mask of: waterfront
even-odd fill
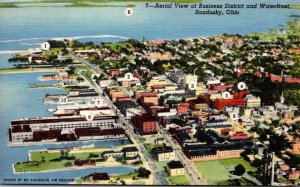
[[[37,150],[49,148],[59,148],[69,146],[87,146],[94,145],[98,147],[109,147],[129,143],[125,140],[92,141],[90,142],[77,142],[49,145],[42,145],[22,147],[8,147],[8,130],[11,120],[26,117],[48,116],[52,115],[46,109],[54,107],[50,105],[43,105],[43,98],[46,93],[56,94],[60,93],[64,93],[64,91],[56,89],[28,89],[29,84],[43,83],[38,79],[45,73],[33,73],[31,74],[16,74],[0,75],[0,99],[1,103],[0,108],[0,114],[1,124],[0,139],[1,159],[6,161],[1,163],[0,171],[1,175],[1,182],[5,182],[4,179],[17,178],[40,179],[46,178],[53,179],[71,179],[83,176],[96,171],[112,173],[127,173],[133,171],[133,168],[129,167],[120,167],[94,168],[75,170],[37,173],[32,174],[30,173],[13,175],[12,164],[19,161],[26,161],[28,158],[28,150]],[[69,181],[40,181],[40,183],[48,182],[51,183],[66,183]],[[39,183],[39,181],[31,181],[34,183]],[[13,183],[15,181],[8,181]]]
[[[268,32],[269,29],[275,29],[280,27],[279,25],[291,20],[288,16],[293,14],[297,14],[298,9],[243,9],[238,16],[232,16],[228,15],[220,16],[214,16],[208,15],[198,16],[194,14],[195,9],[163,9],[145,8],[145,3],[132,3],[137,6],[133,8],[134,12],[133,16],[128,17],[124,15],[124,8],[92,8],[88,9],[84,8],[21,8],[1,9],[0,32],[0,50],[16,50],[27,49],[31,47],[37,47],[41,41],[47,40],[47,38],[76,37],[81,40],[105,41],[103,42],[112,41],[125,40],[121,37],[141,39],[144,37],[148,40],[159,39],[165,39],[188,38],[200,36],[207,36],[226,33],[237,34],[243,34],[257,32]],[[281,0],[265,0],[264,3],[273,3],[296,4],[296,0],[289,0],[285,1]],[[250,4],[263,3],[258,0],[244,0],[243,2]],[[219,1],[210,1],[204,0],[202,4],[219,4]],[[241,3],[241,0],[226,0],[222,3]],[[124,5],[129,3],[119,3],[115,2],[110,4]]]
[[[99,9],[69,8],[49,8],[1,9],[0,32],[0,50],[15,50],[26,49],[32,47],[38,47],[39,43],[50,38],[78,36],[78,39],[87,41],[92,40],[97,42],[102,41],[112,41],[123,40],[124,38],[151,39],[167,39],[186,38],[219,34],[225,33],[240,34],[245,34],[251,32],[266,32],[271,28],[279,28],[279,25],[291,20],[288,16],[296,12],[298,10],[287,10],[283,9],[279,10],[246,10],[238,17],[220,16],[222,17],[202,16],[194,16],[192,9],[183,9],[174,11],[173,9],[144,9],[144,3],[134,3],[138,6],[134,8],[134,15],[131,17],[124,17],[124,9],[120,8]],[[64,171],[47,173],[27,174],[21,174],[13,175],[12,164],[14,162],[27,160],[28,150],[34,150],[57,147],[85,145],[90,145],[95,142],[80,142],[57,145],[52,145],[21,147],[15,148],[7,147],[8,140],[7,131],[11,120],[26,117],[49,116],[47,109],[53,107],[43,105],[43,98],[46,93],[55,94],[64,92],[60,90],[48,89],[28,89],[29,84],[42,83],[37,80],[45,73],[0,75],[0,84],[1,88],[0,97],[1,104],[0,108],[1,130],[0,132],[1,138],[0,148],[2,152],[1,160],[10,160],[1,164],[0,171],[2,179],[17,178],[42,179],[45,178],[63,178],[68,179],[83,176],[95,171],[104,171],[110,173],[125,173],[134,170],[128,167],[120,167],[89,169],[85,169],[73,171]],[[118,145],[124,143],[119,141],[98,141],[96,146],[109,146]],[[3,68],[14,66],[6,62],[10,55],[0,55],[0,67]],[[295,1],[290,0],[283,3],[288,3],[295,4]],[[47,183],[47,181],[40,181],[40,183]],[[17,16],[22,11],[22,16]],[[57,181],[65,183],[68,181]],[[11,18],[16,18],[13,22]],[[256,3],[249,0],[248,2]],[[52,183],[56,182],[49,180]],[[272,3],[281,2],[277,1]]]

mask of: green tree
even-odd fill
[[[235,168],[234,173],[233,171],[234,175],[242,176],[245,172],[246,171],[244,166],[240,164],[238,164]]]
[[[138,170],[138,175],[136,176],[144,178],[149,178],[149,176],[151,173],[152,172],[143,167],[140,167]]]
[[[63,165],[66,167],[71,167],[72,165],[72,163],[71,162],[67,162]]]

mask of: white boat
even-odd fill
[[[50,108],[49,107],[48,112],[54,112],[56,110],[52,108]]]

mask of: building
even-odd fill
[[[139,91],[135,92],[135,99],[137,100],[143,97],[157,97],[157,93],[155,92],[137,92]]]
[[[53,116],[55,117],[33,118],[28,118],[16,120],[11,121],[11,125],[9,130],[10,136],[10,141],[13,143],[22,143],[26,142],[35,141],[33,134],[37,131],[41,132],[42,131],[49,131],[48,133],[52,134],[52,130],[58,130],[70,132],[74,132],[76,128],[84,128],[97,127],[103,129],[112,129],[116,127],[115,123],[116,123],[116,116],[100,116],[102,117],[88,115],[86,116],[75,115],[73,116],[65,116],[61,117]],[[51,137],[52,140],[53,135],[44,137]]]
[[[174,160],[175,158],[175,153],[171,146],[167,146],[165,147],[158,147],[154,148],[151,150],[151,154],[153,157],[154,158],[159,161],[163,161]]]
[[[197,75],[187,74],[189,75],[184,75],[184,83],[185,85],[189,85],[194,84],[196,86],[197,85],[198,77]]]
[[[208,104],[200,98],[193,100],[189,100],[188,103],[190,104],[190,108],[193,109],[202,110],[206,110],[208,108]]]
[[[233,126],[226,120],[209,120],[205,122],[204,122],[203,126],[206,128],[228,128]]]
[[[90,177],[92,181],[106,181],[110,180],[110,178],[107,173],[98,173],[96,172],[89,175],[89,177]]]
[[[107,93],[112,100],[115,101],[119,98],[121,97],[125,97],[125,93],[121,90],[123,89],[119,89],[118,87],[110,87],[112,88],[107,88]]]
[[[180,103],[180,104],[176,106],[177,115],[185,114],[189,112],[190,106],[190,104],[188,103]]]
[[[115,104],[115,105],[122,114],[126,115],[127,110],[135,108],[137,108],[137,105],[131,100],[124,100],[122,101],[117,101]]]
[[[157,131],[158,123],[156,119],[148,113],[145,113],[145,114],[133,116],[131,119],[132,124],[136,127],[140,134],[152,134],[157,133]]]
[[[220,84],[221,83],[221,79],[224,77],[221,76],[217,76],[215,77],[211,77],[204,79],[204,83],[207,85],[210,85],[215,84],[213,85],[217,84]]]
[[[102,139],[109,139],[120,138],[124,138],[125,136],[125,130],[121,128],[107,129],[102,129],[98,127],[91,127],[89,128],[77,128],[75,129],[75,133],[79,141],[80,140],[92,140],[97,139],[95,140]]]
[[[235,132],[235,133],[229,136],[229,140],[235,140],[248,139],[249,137],[247,133],[243,132]]]
[[[102,153],[102,157],[106,159],[106,160],[110,158],[118,158],[122,157],[127,158],[134,158],[139,156],[139,149],[138,151],[137,147],[131,146],[133,147],[125,147],[121,150],[111,150],[105,151]]]
[[[246,102],[246,106],[249,107],[260,107],[261,103],[261,101],[260,97],[256,97],[252,95],[247,95],[245,98]]]
[[[232,88],[233,86],[233,84],[224,85],[220,84],[222,85],[210,85],[210,89],[216,91],[224,91],[229,88]]]
[[[142,102],[146,104],[149,104],[158,105],[158,97],[156,96],[145,96],[142,98]]]
[[[214,102],[214,108],[218,110],[223,110],[225,106],[245,106],[245,99],[244,99],[248,93],[248,90],[244,90],[233,94],[233,98],[231,99],[216,99]]]
[[[287,177],[289,180],[293,179],[296,180],[294,179],[299,179],[300,173],[300,171],[293,168],[288,172],[288,176]]]
[[[237,158],[241,157],[241,153],[245,151],[246,147],[250,148],[252,144],[252,142],[238,142],[238,143],[218,144],[209,144],[211,145],[205,144],[189,144],[185,146],[184,151],[184,152],[187,156],[189,158],[193,161],[198,161],[215,160],[231,158]]]
[[[110,69],[109,72],[109,76],[114,77],[114,76],[118,76],[120,73],[121,72],[117,69]]]
[[[96,161],[94,160],[75,160],[74,163],[75,166],[95,166],[96,165]]]
[[[152,77],[152,79],[147,83],[147,87],[150,88],[154,86],[155,85],[166,85],[171,83],[165,79],[168,79],[164,76],[155,76],[157,77]]]
[[[185,73],[181,70],[179,69],[175,69],[173,70],[172,70],[168,72],[167,73],[167,74],[170,79],[178,84],[185,85],[192,85],[192,84],[196,87],[198,79],[198,77],[197,75],[187,74],[183,74]]]
[[[196,88],[195,91],[195,95],[197,96],[204,93],[207,93],[208,89],[207,89],[205,84],[201,83],[199,83]]]
[[[134,157],[139,155],[139,149],[138,151],[137,147],[131,146],[133,147],[125,147],[121,150],[124,152],[124,156],[127,157]]]
[[[179,161],[173,161],[175,160],[171,161],[168,163],[167,164],[167,171],[170,176],[174,176],[183,175],[185,174],[185,172],[183,164]]]

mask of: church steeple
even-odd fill
[[[280,98],[280,103],[283,104],[285,100],[284,97],[283,90]]]

